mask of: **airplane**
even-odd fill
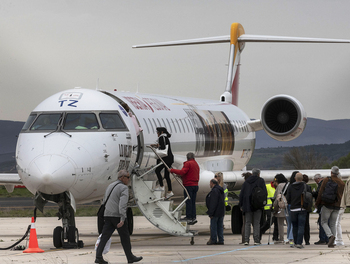
[[[149,146],[157,140],[156,127],[165,127],[172,135],[170,141],[175,160],[172,167],[181,168],[188,152],[193,152],[200,167],[200,179],[197,201],[204,201],[206,195],[209,191],[209,182],[217,171],[222,172],[229,191],[240,190],[244,181],[241,174],[252,156],[255,146],[255,131],[263,130],[274,139],[281,141],[290,141],[300,136],[306,126],[307,116],[302,104],[292,96],[282,94],[270,97],[262,107],[260,119],[251,120],[237,105],[241,54],[247,42],[338,43],[350,43],[350,40],[246,35],[242,24],[232,23],[229,36],[206,38],[132,46],[137,48],[218,43],[230,42],[229,66],[225,90],[218,100],[125,92],[114,90],[110,91],[75,88],[56,93],[43,101],[31,112],[19,135],[16,148],[17,174],[0,174],[0,183],[6,186],[8,191],[12,191],[14,185],[23,184],[34,196],[34,206],[42,212],[47,201],[57,203],[59,207],[58,215],[62,222],[62,226],[57,226],[53,232],[53,243],[56,248],[83,247],[75,221],[76,204],[86,203],[102,199],[108,185],[117,180],[117,172],[122,169],[127,169],[131,174],[130,206],[137,206],[145,217],[153,224],[162,230],[172,235],[193,237],[195,234],[186,223],[180,220],[184,200],[174,209],[174,199],[164,199],[164,193],[154,190],[157,179],[154,172],[156,165],[155,155]],[[143,131],[139,135],[130,117],[121,104],[127,104]],[[261,175],[267,183],[272,181],[277,171],[262,171]],[[174,183],[175,198],[183,197],[183,189],[179,184]],[[128,209],[129,230],[132,234],[133,219],[131,209]],[[325,176],[329,176],[329,170],[305,171],[311,175],[318,172]],[[231,223],[239,222],[233,209]],[[341,170],[343,177],[350,176],[350,170]],[[289,175],[292,171],[278,171]]]

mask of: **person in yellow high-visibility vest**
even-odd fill
[[[273,203],[272,198],[274,197],[275,191],[275,187],[273,183],[274,182],[270,182],[272,183],[266,184],[267,194],[268,192],[267,199],[267,203],[265,207],[264,208],[264,213],[262,218],[260,232],[260,236],[266,232],[270,227],[272,223],[273,219],[270,218],[273,217],[272,212],[272,207]]]

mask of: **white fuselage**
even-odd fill
[[[131,171],[135,164],[138,150],[141,154],[138,161],[142,167],[148,167],[156,163],[153,152],[145,146],[152,144],[157,140],[156,127],[166,127],[171,135],[170,141],[175,160],[173,167],[181,168],[187,152],[193,152],[201,169],[200,189],[199,198],[209,191],[209,180],[215,171],[237,171],[245,167],[253,152],[255,144],[255,133],[247,126],[248,116],[234,105],[215,101],[121,92],[105,92],[83,89],[72,89],[54,95],[45,100],[34,109],[19,137],[16,152],[18,172],[25,186],[34,194],[38,192],[53,195],[69,191],[77,203],[82,203],[102,199],[107,185],[116,180],[118,170],[125,168]],[[141,149],[138,145],[136,129],[130,117],[121,106],[121,102],[127,103],[143,130],[140,134]],[[44,118],[50,119],[55,124],[44,127]],[[178,195],[182,195],[182,191],[174,186],[174,190]],[[114,125],[109,125],[109,119],[113,119]]]

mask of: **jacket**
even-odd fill
[[[118,181],[112,183],[107,187],[103,201],[104,200],[105,201],[110,193],[113,187],[117,184],[118,184],[113,190],[105,206],[105,211],[104,216],[107,217],[121,217],[120,221],[125,221],[126,217],[127,204],[129,199],[128,187],[119,180],[116,180]]]
[[[216,184],[211,190],[206,197],[206,204],[208,211],[205,213],[207,213],[209,217],[223,217],[225,214],[225,197],[223,188],[220,185]]]
[[[276,188],[274,195],[274,200],[276,200],[278,194],[281,194],[284,187],[285,187],[286,183],[284,182],[279,184],[278,185]],[[274,216],[277,217],[285,217],[285,209],[281,209],[276,213],[274,213]],[[286,197],[287,190],[286,192],[285,190],[284,195]]]
[[[264,210],[268,210],[272,209],[272,203],[273,205],[271,198],[272,198],[276,195],[275,194],[276,189],[271,185],[273,185],[273,181],[272,183],[266,184],[267,194],[267,203],[265,207],[264,206]]]
[[[256,175],[252,175],[243,183],[239,197],[239,206],[242,210],[244,212],[251,212],[252,210],[251,205],[251,201],[252,191],[254,187],[258,186],[262,188],[265,192],[267,198],[267,192],[265,183],[263,179]]]
[[[350,179],[349,177],[345,184],[344,189],[343,195],[342,198],[340,207],[343,208],[349,207],[350,205]]]
[[[185,162],[184,161],[183,167],[181,170],[173,169],[171,169],[171,173],[174,173],[181,176],[183,183],[184,186],[198,186],[199,178],[199,174],[200,170],[198,164],[195,160],[196,159],[192,159]]]
[[[307,186],[308,186],[305,182],[301,181],[302,182],[295,182],[289,185],[287,192],[286,198],[288,203],[291,207],[290,208],[291,210],[296,209],[300,209],[302,208],[301,203],[301,196],[303,192],[305,187],[303,186],[307,185],[306,186],[306,191],[311,192],[311,186],[309,189]]]
[[[162,158],[164,162],[168,164],[172,164],[174,161],[174,157],[172,152],[171,147],[170,141],[166,134],[162,134],[158,137],[157,141],[159,145],[158,149],[163,150],[167,147],[165,146],[168,145],[168,155]],[[158,164],[160,161],[160,159],[157,159]]]
[[[316,202],[316,205],[322,205],[330,209],[332,209],[339,210],[344,190],[345,184],[341,179],[334,175],[332,175],[331,178],[334,181],[338,184],[337,193],[337,198],[334,204],[327,204],[323,201],[322,200],[322,195],[326,185],[329,180],[329,178],[328,177],[323,179],[322,184],[320,188]]]

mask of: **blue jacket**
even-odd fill
[[[208,209],[207,213],[209,217],[223,217],[225,214],[225,197],[224,190],[221,186],[217,184],[211,190],[206,197],[206,205]]]

